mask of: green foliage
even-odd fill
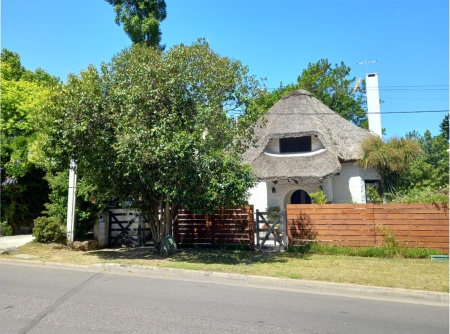
[[[328,202],[327,198],[325,194],[322,189],[319,189],[315,192],[313,192],[309,194],[315,205],[316,204],[327,204]]]
[[[433,137],[428,129],[422,136],[414,132],[408,134],[408,137],[418,142],[423,153],[413,160],[411,162],[405,170],[399,181],[399,187],[398,191],[405,192],[410,189],[422,189],[426,188],[439,189],[447,188],[449,179],[449,155],[448,151],[449,146],[444,133]]]
[[[408,165],[412,161],[421,153],[420,147],[416,141],[411,139],[393,137],[386,141],[377,136],[373,136],[366,139],[362,144],[363,155],[361,159],[358,163],[365,168],[374,168],[380,176],[382,194],[385,197],[388,191],[394,189],[399,180],[398,176]]]
[[[0,147],[1,157],[0,161],[1,181],[1,220],[8,220],[15,231],[21,226],[30,226],[35,218],[39,216],[48,195],[48,186],[43,177],[43,165],[39,159],[42,155],[41,146],[42,141],[41,129],[47,114],[41,108],[50,95],[52,85],[57,85],[60,80],[39,69],[34,72],[25,69],[21,64],[19,55],[6,49],[2,49],[1,58],[1,107],[0,124],[1,138]]]
[[[88,184],[82,179],[80,179],[77,185],[77,194],[75,214],[75,238],[83,238],[91,229],[95,224],[97,213],[102,211],[104,207],[103,202],[98,197],[96,189]],[[49,173],[46,177],[50,186],[51,191],[49,197],[49,202],[45,204],[46,209],[45,214],[60,225],[65,225],[67,217],[68,188],[68,171],[63,172],[59,172],[54,175]]]
[[[56,91],[51,104],[47,109],[54,120],[46,147],[49,157],[62,168],[68,166],[70,158],[77,160],[78,174],[87,184],[96,185],[96,193],[111,197],[131,198],[134,205],[147,215],[151,223],[153,235],[157,243],[170,232],[171,222],[179,206],[210,211],[220,206],[231,206],[245,202],[247,190],[256,182],[249,166],[241,166],[238,154],[245,148],[246,140],[253,133],[251,128],[244,128],[235,120],[226,116],[232,111],[239,109],[246,117],[253,118],[251,110],[247,109],[253,96],[259,93],[259,82],[247,74],[249,70],[238,61],[222,57],[212,51],[207,43],[200,41],[190,46],[178,45],[165,53],[139,44],[121,52],[108,64],[103,64],[101,70],[91,67],[77,75],[69,76],[66,84]]]
[[[34,224],[33,235],[36,241],[43,243],[62,242],[66,240],[66,235],[64,225],[60,224],[57,220],[52,217],[40,217],[34,220]]]
[[[449,203],[448,188],[439,189],[435,189],[429,187],[425,188],[416,188],[410,189],[396,193],[394,197],[392,198],[392,202],[397,203],[428,203],[432,204]]]
[[[11,225],[9,224],[7,220],[3,221],[0,221],[0,226],[3,230],[3,235],[6,236],[11,236],[13,232]]]
[[[163,48],[165,47],[160,45],[161,37],[161,32],[159,27],[160,23],[166,18],[166,7],[165,0],[105,0],[112,5],[116,14],[115,21],[118,25],[122,24],[125,32],[130,38],[134,44],[140,43],[144,43],[148,46]]]
[[[390,228],[385,226],[381,224],[377,225],[377,228],[381,233],[383,237],[385,246],[394,250],[398,248],[399,246],[395,236],[395,233]]]
[[[380,190],[377,184],[374,185],[370,184],[366,186],[366,194],[370,202],[370,203],[379,204],[383,203],[383,199],[381,195],[380,194]]]
[[[351,69],[342,62],[334,66],[326,59],[322,59],[314,63],[309,63],[308,66],[297,79],[297,83],[291,84],[284,87],[280,84],[280,87],[272,92],[263,94],[253,101],[255,109],[259,110],[261,116],[268,111],[277,101],[287,94],[295,90],[302,89],[309,91],[315,97],[335,112],[356,125],[366,128],[368,127],[367,119],[365,109],[364,84],[354,92],[353,87],[356,79],[349,77]]]
[[[449,142],[449,115],[447,114],[442,121],[440,125],[441,132],[441,136],[448,142]]]
[[[278,218],[280,211],[280,207],[278,206],[271,206],[273,207],[269,207],[266,209],[267,215],[267,217],[269,221],[272,221]]]

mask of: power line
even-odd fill
[[[399,85],[379,86],[380,91],[381,90],[394,90],[392,91],[401,90],[412,90],[410,91],[421,90],[430,91],[435,90],[440,91],[444,90],[448,90],[449,85],[447,84],[438,84],[434,85]],[[268,87],[265,89],[271,90],[275,90],[288,88],[290,86],[281,86],[283,87],[278,87],[274,88]],[[434,87],[436,88],[431,88]]]
[[[399,111],[371,112],[367,112],[363,113],[366,115],[369,114],[405,114],[426,113],[436,113],[447,112],[447,114],[450,110],[446,109],[448,110],[428,110],[406,111]],[[335,115],[333,114],[340,115],[336,113],[325,112],[327,113],[271,113],[271,115],[295,115],[306,116],[325,115]],[[240,115],[240,111],[229,111],[228,114],[239,115]]]

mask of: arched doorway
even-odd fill
[[[291,204],[312,204],[311,198],[308,194],[308,193],[303,190],[296,190],[291,196]]]

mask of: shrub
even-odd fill
[[[8,221],[0,221],[0,226],[3,230],[3,234],[1,235],[7,236],[11,236],[13,231],[11,226],[8,223]]]
[[[43,243],[62,242],[66,240],[66,234],[64,226],[60,224],[57,220],[52,217],[40,217],[34,220],[33,236],[34,236],[36,241]]]
[[[280,207],[278,206],[272,206],[274,207],[269,207],[266,209],[267,213],[267,217],[269,221],[271,221],[276,220],[279,216],[280,211]]]
[[[309,194],[315,205],[316,204],[327,204],[328,202],[327,198],[325,194],[322,189],[320,189],[315,192],[313,192]]]
[[[396,194],[392,201],[392,202],[397,203],[449,203],[448,188],[444,189],[437,189],[426,188],[422,189],[412,189],[407,192],[401,193]]]
[[[372,185],[368,184],[366,188],[366,192],[367,196],[371,203],[378,204],[379,204],[383,203],[383,199],[379,192],[379,189],[377,185]]]

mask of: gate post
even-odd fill
[[[97,214],[97,220],[95,225],[94,226],[94,239],[97,240],[98,244],[100,248],[105,247],[108,245],[109,218],[109,212],[105,212]]]

